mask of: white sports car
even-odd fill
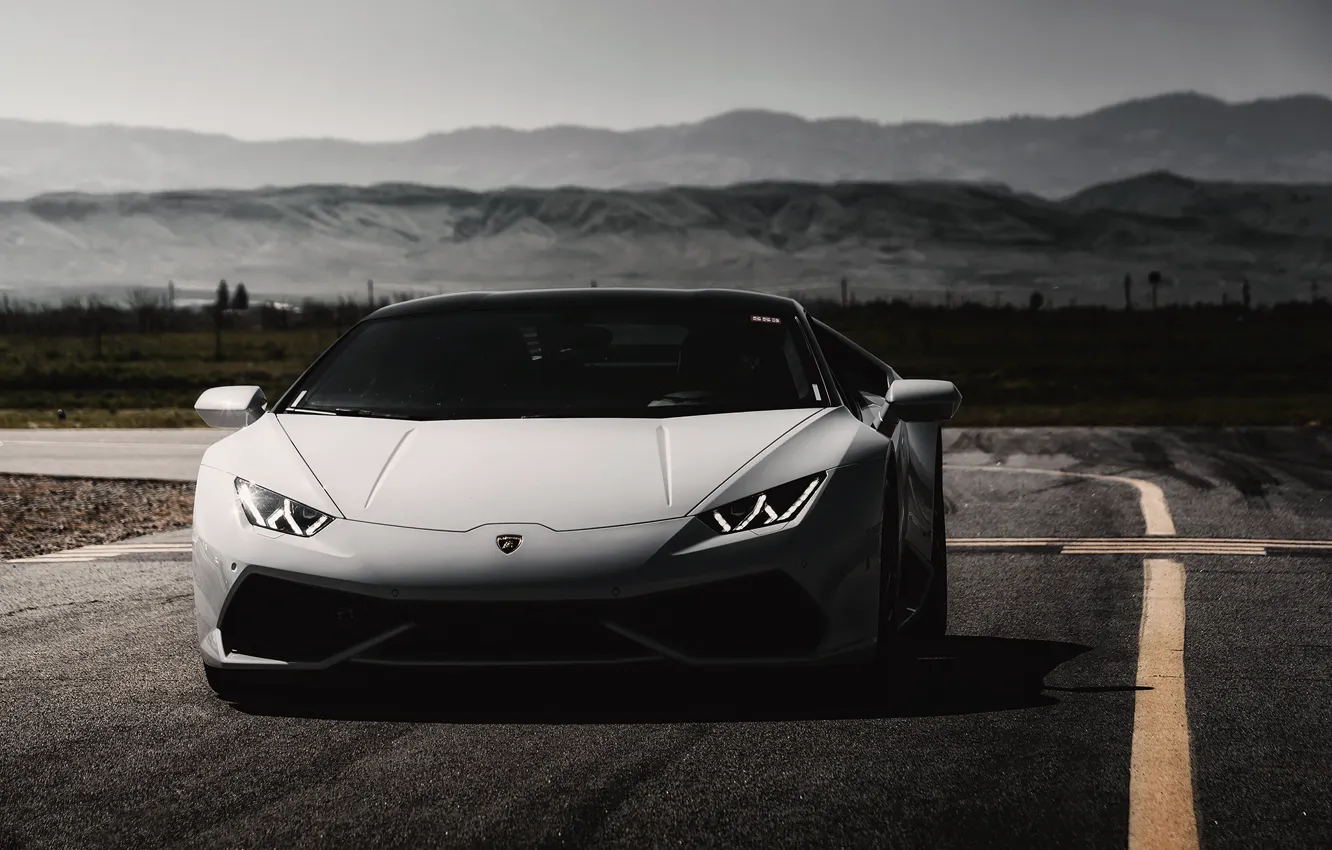
[[[948,603],[939,422],[953,417],[962,396],[949,381],[908,380],[787,298],[735,291],[592,288],[436,296],[388,306],[361,321],[329,348],[270,409],[255,386],[213,388],[201,394],[195,409],[210,426],[238,429],[206,451],[199,470],[194,513],[193,562],[197,635],[209,683],[223,695],[253,683],[263,672],[357,667],[622,664],[759,665],[873,661],[901,635],[943,635]]]

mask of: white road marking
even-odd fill
[[[1113,554],[1188,554],[1266,556],[1270,548],[1289,550],[1293,553],[1302,551],[1313,552],[1332,551],[1332,541],[1316,540],[1152,537],[1130,538],[1103,538],[971,538],[951,539],[946,542],[950,549],[1058,549],[1062,555]]]
[[[9,564],[41,563],[87,563],[105,559],[140,554],[188,554],[193,551],[190,543],[158,543],[156,544],[115,544],[97,545],[24,558],[8,559]]]
[[[1332,551],[1332,540],[1255,539],[1237,538],[1124,537],[1120,538],[1052,538],[954,538],[946,541],[950,549],[1048,549],[1064,555],[1141,554],[1267,556],[1270,548],[1309,552]],[[123,543],[96,545],[24,558],[8,559],[12,564],[52,562],[84,563],[104,559],[140,554],[188,554],[193,551],[190,543]]]
[[[1194,538],[1174,537],[1166,538],[1144,537],[1094,537],[1080,538],[1058,537],[1032,538],[1013,538],[952,538],[947,541],[950,545],[1043,546],[1079,543],[1133,541],[1165,545],[1178,541],[1217,543],[1231,543],[1245,545],[1253,544],[1280,547],[1324,548],[1332,547],[1332,540],[1283,539],[1263,538]]]
[[[1265,548],[1255,546],[1245,547],[1210,547],[1197,545],[1169,548],[1145,546],[1127,547],[1099,546],[1068,546],[1061,549],[1061,554],[1066,555],[1133,554],[1141,555],[1152,554],[1178,554],[1260,556],[1267,556]]]
[[[143,546],[93,546],[64,551],[68,554],[82,553],[141,552],[190,550],[190,544],[184,543],[182,544]]]
[[[1253,557],[1268,557],[1267,546],[1260,541],[1234,543],[1197,539],[1167,544],[1145,540],[1139,541],[1128,539],[1122,542],[1113,540],[1059,541],[984,540],[961,539],[947,541],[951,549],[1051,549],[1064,556],[1135,554],[1244,556]],[[164,546],[150,547],[113,547],[81,549],[7,560],[11,564],[40,563],[84,563],[143,554],[191,554],[190,545]],[[1332,542],[1316,541],[1280,541],[1280,547],[1293,550],[1332,551]]]
[[[63,441],[10,440],[0,442],[0,447],[33,446],[53,447],[124,448],[188,449],[205,449],[210,448],[212,444],[173,443],[169,442],[135,443],[87,442]]]
[[[1136,691],[1130,763],[1128,848],[1195,850],[1199,847],[1191,764],[1190,733],[1184,695],[1185,571],[1177,562],[1160,559],[1144,560],[1144,587],[1139,642],[1138,684],[1141,689]],[[1176,530],[1162,489],[1151,482],[1120,476],[996,466],[967,466],[951,468],[1049,475],[1111,481],[1136,488],[1148,536],[1174,536]]]
[[[191,543],[175,543],[173,544],[159,544],[119,545],[113,544],[88,546],[70,550],[66,550],[66,554],[83,553],[119,552],[123,551],[136,552],[163,551],[187,551],[191,549]]]

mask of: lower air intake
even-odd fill
[[[622,600],[558,603],[421,602],[384,599],[256,573],[244,578],[224,612],[220,626],[224,651],[292,662],[322,661],[405,624],[411,628],[357,655],[361,660],[391,662],[533,663],[643,660],[658,655],[648,644],[656,644],[685,659],[751,658],[778,657],[810,652],[819,645],[825,625],[817,606],[796,582],[784,573],[772,572],[684,589]],[[608,623],[648,640],[641,644],[607,627]]]

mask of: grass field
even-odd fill
[[[1127,312],[1098,309],[1039,311],[969,307],[948,309],[879,304],[845,307],[813,304],[812,311],[892,364],[905,377],[937,377],[954,381],[965,395],[957,425],[1321,425],[1332,422],[1332,308],[1306,304],[1259,311],[1214,307]],[[201,390],[221,384],[258,384],[274,399],[338,333],[331,329],[224,331],[221,360],[215,359],[213,332],[122,333],[102,335],[100,358],[89,336],[31,336],[11,333],[0,338],[0,427],[167,427],[201,425],[191,408]],[[68,412],[64,423],[55,417],[57,407]]]

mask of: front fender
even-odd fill
[[[930,563],[933,539],[935,491],[942,483],[936,479],[936,460],[941,441],[941,425],[937,422],[899,423],[896,440],[899,498],[903,508],[902,529],[903,542],[925,563]]]
[[[298,451],[274,414],[268,413],[252,424],[224,438],[207,449],[201,459],[201,476],[206,468],[234,477],[240,477],[335,517],[344,516]]]

